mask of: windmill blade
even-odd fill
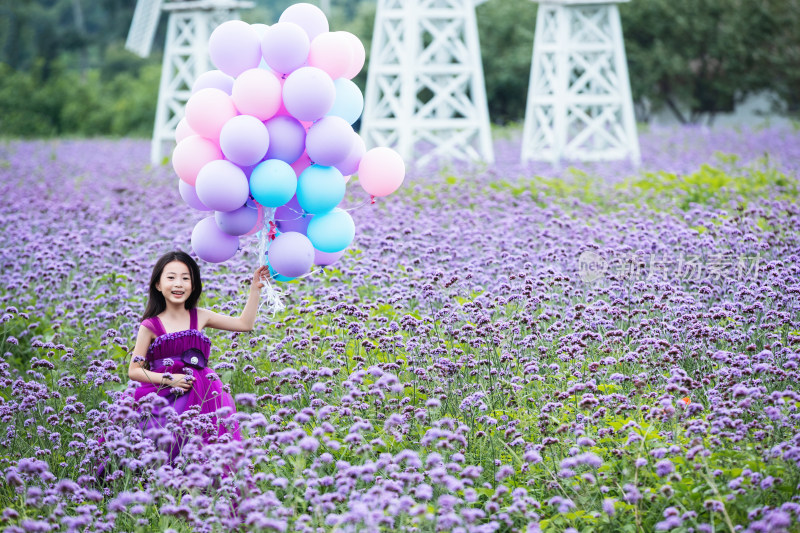
[[[126,49],[142,57],[147,57],[150,53],[162,6],[162,0],[138,0],[135,9],[125,46]]]

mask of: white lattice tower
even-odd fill
[[[233,0],[198,0],[182,1],[140,0],[136,8],[126,47],[142,56],[149,54],[160,11],[168,12],[167,31],[151,149],[151,163],[156,164],[160,163],[164,154],[170,153],[174,142],[175,128],[184,114],[185,104],[191,94],[191,87],[198,76],[211,68],[207,50],[209,36],[215,27],[224,21],[238,18],[237,9],[254,7],[252,2]]]
[[[641,160],[621,26],[617,3],[629,0],[539,0],[521,155],[522,161],[545,160],[557,165],[564,159],[587,161],[629,159],[636,165]]]
[[[475,12],[475,5],[483,2],[471,0],[378,0],[365,95],[365,104],[360,133],[368,147],[391,146],[406,160],[423,165],[435,158],[493,162],[494,157]]]

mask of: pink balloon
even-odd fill
[[[363,139],[358,134],[354,132],[354,138],[351,149],[345,159],[335,165],[346,178],[345,178],[347,182],[349,179],[349,175],[356,173],[358,170],[359,163],[366,152],[366,147]]]
[[[318,7],[312,4],[306,3],[297,3],[290,6],[284,10],[279,18],[279,22],[292,22],[302,27],[307,34],[311,41],[318,35],[329,31],[329,24],[325,13]]]
[[[255,205],[257,208],[257,219],[255,225],[244,235],[247,236],[252,235],[260,231],[264,226],[264,207],[260,204],[254,200],[248,200],[246,205]]]
[[[326,115],[332,109],[336,94],[335,86],[330,76],[324,71],[315,67],[301,67],[290,74],[285,81],[283,89],[283,100],[287,110],[296,118],[301,121],[315,121]]]
[[[377,147],[366,151],[359,164],[358,171],[359,183],[368,194],[377,197],[386,196],[397,190],[404,180],[405,174],[405,165],[400,155],[392,149],[384,147]]]
[[[176,127],[175,136],[176,142],[180,142],[187,137],[198,134],[192,130],[187,121],[185,117],[178,122]]]
[[[194,186],[199,172],[202,167],[209,162],[222,159],[223,155],[218,145],[213,142],[198,135],[192,135],[179,142],[173,151],[172,160],[173,167],[179,178],[188,184]]]
[[[257,33],[248,23],[238,20],[229,20],[216,27],[209,38],[208,47],[208,52],[212,62],[218,69],[231,76],[236,77],[246,70],[258,67],[261,59],[260,41]]]
[[[183,180],[179,178],[179,193],[183,200],[192,208],[202,211],[209,211],[210,209],[201,202],[197,196],[195,187],[188,184]]]
[[[221,263],[233,257],[239,249],[239,238],[225,233],[218,227],[214,216],[212,215],[198,222],[193,229],[191,239],[192,250],[203,260],[214,263]]]
[[[267,29],[260,43],[262,55],[268,66],[275,71],[284,74],[288,74],[301,66],[306,62],[309,51],[310,41],[305,31],[298,25],[291,22],[278,22]]]
[[[326,32],[318,35],[311,43],[308,58],[308,62],[309,66],[320,68],[329,74],[332,79],[340,78],[350,67],[353,60],[353,51],[351,42],[340,32]]]
[[[281,100],[281,83],[275,75],[263,69],[258,68],[245,71],[234,81],[231,97],[234,104],[239,113],[251,115],[263,121],[268,119],[275,115],[280,106]]]
[[[220,146],[225,157],[230,161],[240,166],[245,167],[259,163],[267,152],[269,144],[269,136],[266,126],[258,118],[248,115],[240,115],[232,118],[224,125],[220,133]]]
[[[290,165],[295,172],[299,179],[300,174],[307,168],[313,164],[310,158],[306,152],[303,152],[301,156],[293,163]]]
[[[360,72],[364,65],[366,56],[366,51],[364,46],[360,39],[355,35],[349,32],[344,31],[336,32],[344,35],[343,36],[349,43],[352,51],[351,62],[347,69],[342,75],[343,78],[352,79]]]
[[[353,146],[355,133],[349,123],[341,117],[335,116],[325,116],[316,122],[309,128],[306,138],[306,151],[311,160],[320,165],[327,166],[333,166],[342,161],[347,157]]]
[[[195,93],[205,88],[217,88],[230,95],[233,88],[234,78],[219,70],[210,70],[200,75],[195,81],[192,86],[192,93]]]
[[[220,89],[212,88],[206,88],[194,93],[186,103],[185,112],[189,126],[200,135],[209,139],[218,140],[221,129],[227,121],[236,116],[237,112],[231,97]]]

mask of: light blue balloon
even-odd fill
[[[289,164],[281,160],[275,159],[270,159],[260,163],[254,168],[250,177],[250,191],[255,200],[265,207],[279,207],[291,200],[297,190],[298,182],[295,172]]]
[[[346,188],[346,184],[343,176],[339,170],[334,167],[322,166],[314,164],[305,169],[300,175],[297,181],[297,199],[300,206],[305,212],[313,214],[323,213],[331,210],[343,200]]]
[[[339,78],[334,81],[335,91],[335,97],[333,106],[327,115],[331,115],[341,117],[351,125],[360,117],[364,106],[364,100],[362,92],[355,83],[348,79],[344,78]]]
[[[355,234],[355,226],[352,218],[347,211],[335,207],[334,209],[326,213],[315,215],[308,225],[307,236],[316,250],[327,253],[333,253],[341,251],[348,247],[353,241]]]

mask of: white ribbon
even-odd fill
[[[279,312],[284,310],[285,306],[282,301],[283,291],[270,283],[271,275],[265,280],[261,291],[262,301],[259,307],[259,313],[266,304],[267,308],[267,312],[271,312],[273,317]],[[269,221],[272,221],[274,216],[274,209],[264,207],[263,212],[262,229],[259,234],[259,245],[258,252],[260,265],[265,266],[267,261],[266,256],[269,245],[269,231],[268,227]]]
[[[282,301],[282,296],[283,294],[281,289],[272,285],[269,281],[265,281],[262,291],[262,302],[259,308],[259,312],[266,304],[267,308],[266,311],[271,313],[274,318],[275,314],[284,310],[285,306]]]

